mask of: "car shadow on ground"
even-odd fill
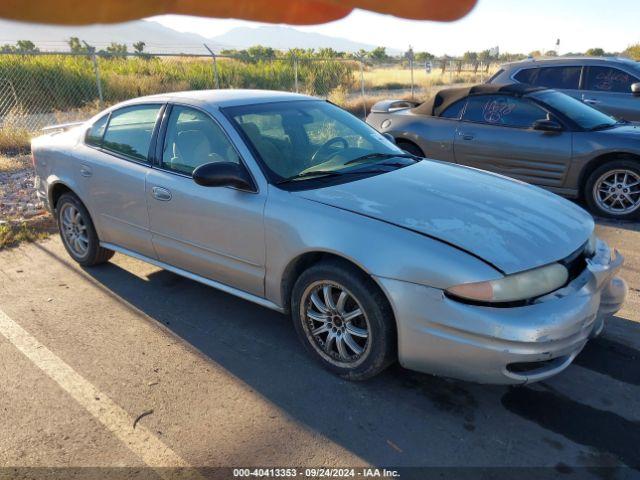
[[[327,372],[307,355],[300,344],[288,317],[163,270],[156,270],[144,280],[115,263],[84,270],[118,299],[124,300],[167,328],[238,378],[306,427],[326,437],[377,466],[514,465],[509,453],[520,450],[529,452],[529,465],[546,465],[552,473],[576,473],[570,465],[581,465],[599,476],[598,468],[605,468],[603,475],[609,475],[624,464],[640,468],[636,449],[640,442],[640,425],[616,412],[616,405],[595,408],[581,399],[590,388],[599,389],[604,375],[623,387],[640,385],[640,352],[605,337],[592,342],[575,362],[583,368],[588,382],[575,395],[555,390],[554,381],[562,384],[562,376],[576,374],[573,366],[552,380],[526,387],[482,386],[408,371],[396,365],[368,382],[353,383],[342,380]],[[623,325],[637,338],[640,325],[622,319]],[[536,479],[546,472],[534,471]],[[465,472],[456,471],[458,478]]]

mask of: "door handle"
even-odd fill
[[[81,176],[86,177],[90,177],[92,176],[92,172],[90,168],[89,167],[85,165],[81,165],[80,170],[80,172]]]
[[[473,140],[475,137],[475,135],[473,134],[461,132],[459,132],[459,136],[460,136],[465,140]]]
[[[597,105],[601,103],[602,102],[595,99],[585,98],[583,99],[584,103],[585,103],[589,105]]]
[[[156,186],[152,188],[152,194],[154,198],[160,201],[167,201],[171,200],[172,196],[170,191],[165,188]]]

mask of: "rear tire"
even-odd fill
[[[601,217],[624,220],[640,218],[640,162],[626,159],[608,161],[594,170],[589,176],[585,184],[584,193],[585,200],[591,211]]]
[[[423,158],[425,156],[423,151],[416,145],[410,142],[400,140],[397,142],[397,146],[406,152],[412,155]]]
[[[82,266],[89,267],[107,262],[113,256],[115,252],[100,246],[100,242],[88,211],[76,195],[72,193],[65,193],[59,199],[56,205],[56,217],[63,245],[71,257]]]
[[[390,305],[382,292],[368,276],[345,262],[331,261],[314,265],[300,275],[293,288],[291,302],[291,316],[299,337],[309,353],[327,369],[347,380],[363,380],[378,374],[396,359],[396,338],[395,323]]]

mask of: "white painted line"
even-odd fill
[[[134,419],[123,409],[32,336],[0,309],[0,332],[20,351],[117,437],[149,467],[157,469],[157,473],[164,478],[174,477],[175,472],[162,468],[190,468],[190,478],[199,476],[187,462],[142,425],[138,425],[133,429]]]

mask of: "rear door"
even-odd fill
[[[466,107],[456,133],[454,148],[456,163],[462,164],[503,174],[527,182],[547,187],[561,187],[568,167],[571,161],[572,141],[571,132],[566,131],[555,133],[532,130],[534,121],[548,118],[549,114],[537,104],[525,98],[520,98],[504,95],[478,95],[469,97]]]
[[[207,112],[187,106],[173,105],[166,112],[156,151],[156,167],[147,176],[147,200],[153,244],[161,261],[171,265],[258,296],[264,295],[265,249],[263,215],[266,191],[250,192],[228,187],[206,187],[195,184],[192,177],[193,170],[202,164],[221,161],[244,164],[238,152],[218,123]]]
[[[149,152],[157,121],[164,104],[138,104],[115,110],[109,115],[99,119],[87,133],[84,147],[86,151],[78,165],[80,187],[83,198],[87,203],[102,242],[112,243],[149,257],[155,257],[149,230],[149,222],[145,194],[145,184],[146,176],[151,169]]]
[[[631,92],[631,85],[640,81],[640,77],[614,67],[600,66],[590,66],[585,68],[583,84],[582,100],[589,105],[615,117],[633,121],[640,121],[640,96],[634,96]]]

